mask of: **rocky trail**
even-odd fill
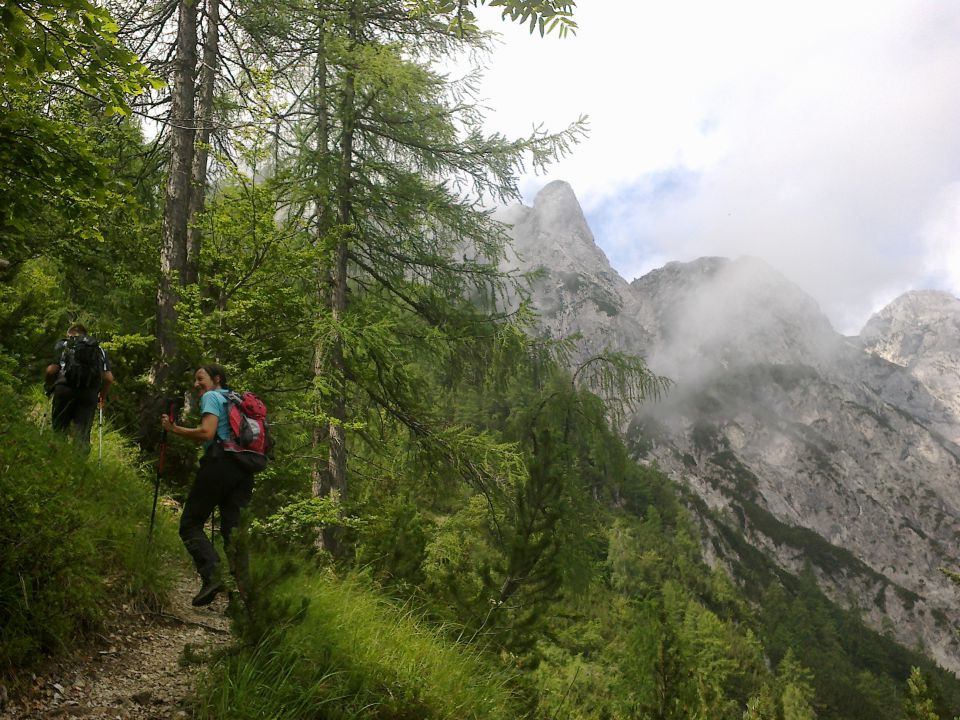
[[[0,686],[0,719],[43,718],[88,718],[92,720],[161,720],[189,717],[189,700],[203,659],[230,641],[226,596],[221,595],[211,606],[195,609],[189,603],[198,586],[194,578],[183,578],[175,585],[169,609],[162,613],[139,613],[127,606],[119,606],[94,642],[74,655],[58,661],[30,678],[30,686],[19,695],[4,697],[6,690]]]

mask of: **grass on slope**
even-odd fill
[[[287,622],[278,622],[256,643],[222,659],[201,690],[200,718],[271,718],[276,720],[302,718],[457,718],[516,718],[517,714],[507,675],[485,663],[475,650],[451,641],[356,578],[342,579],[304,564],[289,577],[270,588],[271,603],[301,608],[296,613],[286,613]]]
[[[131,601],[150,607],[160,607],[169,589],[180,548],[172,518],[161,513],[151,545],[147,537],[153,494],[150,473],[135,466],[135,452],[118,433],[105,432],[103,465],[98,467],[97,428],[93,433],[94,445],[91,453],[30,419],[44,414],[42,397],[25,398],[0,383],[0,485],[0,636],[0,676],[29,668],[43,658],[68,649],[98,629],[108,605]]]

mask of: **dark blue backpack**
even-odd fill
[[[66,386],[76,390],[100,388],[103,370],[103,353],[96,338],[84,335],[67,337],[62,343],[61,366]]]

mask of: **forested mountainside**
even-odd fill
[[[950,355],[936,333],[913,343],[904,323],[883,321],[860,341],[837,337],[804,295],[757,262],[711,260],[667,267],[631,288],[608,267],[568,187],[551,184],[532,207],[506,210],[507,228],[484,210],[489,201],[516,201],[519,173],[572,151],[585,123],[514,140],[486,130],[473,76],[458,80],[436,70],[444,63],[488,49],[468,3],[344,0],[296,3],[215,0],[143,5],[19,1],[0,8],[0,705],[0,712],[22,718],[31,693],[47,693],[51,713],[78,713],[39,674],[101,635],[114,611],[166,613],[172,586],[197,580],[176,530],[198,464],[198,390],[209,390],[211,360],[233,389],[255,391],[265,402],[276,445],[235,533],[226,564],[244,557],[211,611],[229,614],[233,635],[226,651],[184,647],[182,660],[204,668],[184,711],[198,718],[629,718],[749,720],[949,718],[960,712],[960,686],[953,670],[947,585],[936,566],[950,561],[953,513],[950,384],[931,381],[937,362],[903,361],[912,346]],[[89,439],[53,430],[43,378],[54,381],[71,359],[54,345],[69,329],[97,338],[115,379]],[[504,19],[559,34],[572,26],[572,2],[503,0]],[[698,296],[710,282],[730,287],[721,308]],[[532,283],[509,272],[521,259]],[[885,523],[901,535],[894,554]]]
[[[703,524],[703,543],[713,558],[738,576],[754,561],[737,546],[742,538],[791,575],[811,573],[828,597],[859,614],[871,627],[909,647],[921,647],[946,668],[960,670],[960,651],[955,628],[956,588],[940,570],[960,566],[960,446],[960,300],[939,292],[909,292],[875,315],[857,338],[838,335],[812,299],[759,259],[704,258],[686,263],[673,262],[629,283],[617,276],[595,243],[570,186],[556,182],[543,189],[533,208],[513,208],[504,217],[513,224],[514,267],[542,270],[533,297],[546,334],[582,333],[592,353],[608,348],[645,355],[653,370],[676,381],[662,401],[644,405],[624,430],[635,459],[656,465],[716,512],[716,519]]]

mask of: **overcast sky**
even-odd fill
[[[808,0],[788,3],[780,0],[579,0],[577,37],[541,39],[506,23],[495,22],[504,42],[494,53],[481,91],[491,109],[489,127],[515,135],[526,133],[536,121],[557,129],[587,113],[592,135],[546,175],[523,179],[525,204],[550,180],[563,179],[573,186],[595,235],[613,265],[628,281],[671,260],[688,261],[703,255],[758,255],[812,295],[841,332],[856,333],[872,312],[908,289],[938,288],[960,295],[960,3],[956,0]]]

